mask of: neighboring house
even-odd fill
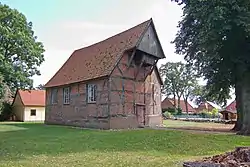
[[[235,100],[229,104],[225,109],[229,111],[236,111],[237,110],[236,107],[236,100]]]
[[[236,106],[236,102],[234,99],[234,101],[230,103],[227,107],[221,110],[220,112],[223,116],[223,119],[226,120],[232,120],[237,119],[237,111]]]
[[[15,95],[12,105],[14,114],[15,115],[15,119],[19,121],[44,121],[45,119],[45,90],[18,90]]]
[[[142,126],[154,126],[162,124],[161,105],[161,88],[162,82],[156,64],[159,59],[165,58],[160,42],[157,36],[155,28],[152,19],[151,19],[132,28],[93,45],[80,49],[76,50],[59,70],[48,82],[45,86],[46,90],[46,110],[45,123],[50,124],[60,124],[78,126],[92,128],[110,129],[129,128],[136,128]]]
[[[220,110],[221,108],[221,107],[211,102],[207,101],[206,102],[202,102],[198,107],[196,110],[198,111],[196,112],[208,111],[209,112],[213,110],[213,109],[217,109]]]
[[[187,108],[188,106],[188,110],[187,112],[185,102],[184,100],[180,100],[180,107],[182,111],[182,113],[187,113],[191,114],[196,112],[195,108],[192,107],[189,102],[188,102],[187,106],[188,104]],[[172,98],[165,98],[162,102],[162,109],[165,110],[169,108],[172,108],[170,109],[174,108],[174,99]],[[178,101],[176,98],[176,106],[178,106]]]

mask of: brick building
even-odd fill
[[[75,51],[54,76],[50,79],[46,85],[46,110],[45,123],[50,124],[58,124],[71,125],[92,128],[111,129],[130,128],[134,128],[142,126],[154,126],[162,124],[161,107],[161,88],[162,82],[156,64],[159,59],[165,58],[164,54],[153,23],[151,19],[132,28],[93,45]]]

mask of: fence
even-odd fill
[[[175,115],[174,114],[173,119],[178,120],[188,121],[201,122],[226,122],[219,117],[215,118],[217,117],[212,118],[214,117],[205,117],[198,115]]]

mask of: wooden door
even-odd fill
[[[145,106],[141,105],[137,105],[136,108],[136,113],[137,119],[139,126],[144,126],[145,124]]]
[[[229,120],[229,114],[227,113],[225,113],[225,120]]]

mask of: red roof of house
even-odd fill
[[[202,102],[198,107],[196,110],[198,111],[196,112],[200,112],[204,110],[209,110],[210,111],[214,109],[222,110],[220,109],[222,108],[218,105],[214,103],[209,101],[204,101],[206,102]]]
[[[162,103],[162,108],[167,108],[171,106],[168,106],[171,104],[172,106],[170,107],[175,107],[174,106],[174,99],[167,98],[166,97]],[[180,107],[184,113],[185,111],[186,113],[186,107],[185,102],[184,100],[180,100]],[[188,107],[188,111],[195,112],[196,110],[188,103],[187,102]],[[178,105],[178,101],[176,98],[176,105]]]
[[[24,106],[45,106],[45,90],[18,90],[18,92],[21,98],[22,102]]]
[[[107,76],[111,73],[119,59],[125,51],[127,51],[137,46],[138,42],[152,21],[152,19],[144,22],[134,27],[100,42],[90,46],[74,51],[72,55],[69,58],[53,77],[49,80],[45,87],[51,87],[69,84]]]
[[[234,100],[233,102],[229,104],[226,108],[227,111],[236,111],[236,101]]]

